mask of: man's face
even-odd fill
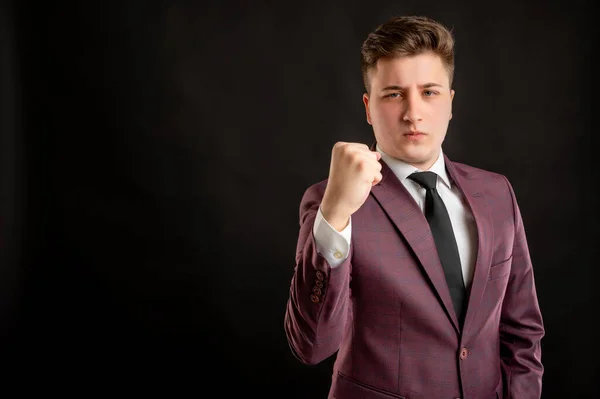
[[[375,67],[369,73],[371,88],[370,94],[363,95],[368,123],[372,125],[378,145],[387,154],[413,165],[422,170],[428,169],[437,159],[451,118],[452,104],[454,92],[449,86],[449,77],[439,56],[432,53],[424,53],[416,56],[379,59]],[[412,132],[419,132],[423,134],[411,135]]]

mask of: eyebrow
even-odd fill
[[[402,87],[397,85],[390,85],[392,86],[387,86],[382,89],[382,91],[386,91],[397,90],[403,91],[406,89]],[[432,83],[428,83],[418,86],[421,88],[425,88],[438,87],[443,88],[443,86],[439,84],[431,82]]]

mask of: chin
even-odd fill
[[[411,164],[416,165],[428,164],[430,162],[434,161],[434,156],[433,152],[429,149],[420,149],[410,148],[412,149],[405,150],[403,149],[397,152],[397,158]]]

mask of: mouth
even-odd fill
[[[426,134],[422,132],[418,131],[412,131],[404,134],[404,138],[405,137],[412,140],[419,139],[420,139],[426,136]]]

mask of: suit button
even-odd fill
[[[324,279],[324,276],[322,272],[321,271],[317,271],[316,274],[316,278],[321,281],[325,280]]]
[[[320,296],[322,294],[321,290],[317,287],[313,287],[313,293],[318,296]]]
[[[322,288],[323,286],[323,282],[321,280],[317,280],[315,283],[315,286],[318,288]]]
[[[319,297],[317,295],[313,294],[311,294],[310,298],[313,303],[318,303],[319,301]]]
[[[462,348],[460,352],[460,358],[461,360],[465,360],[467,358],[468,354],[468,350],[466,348]]]

